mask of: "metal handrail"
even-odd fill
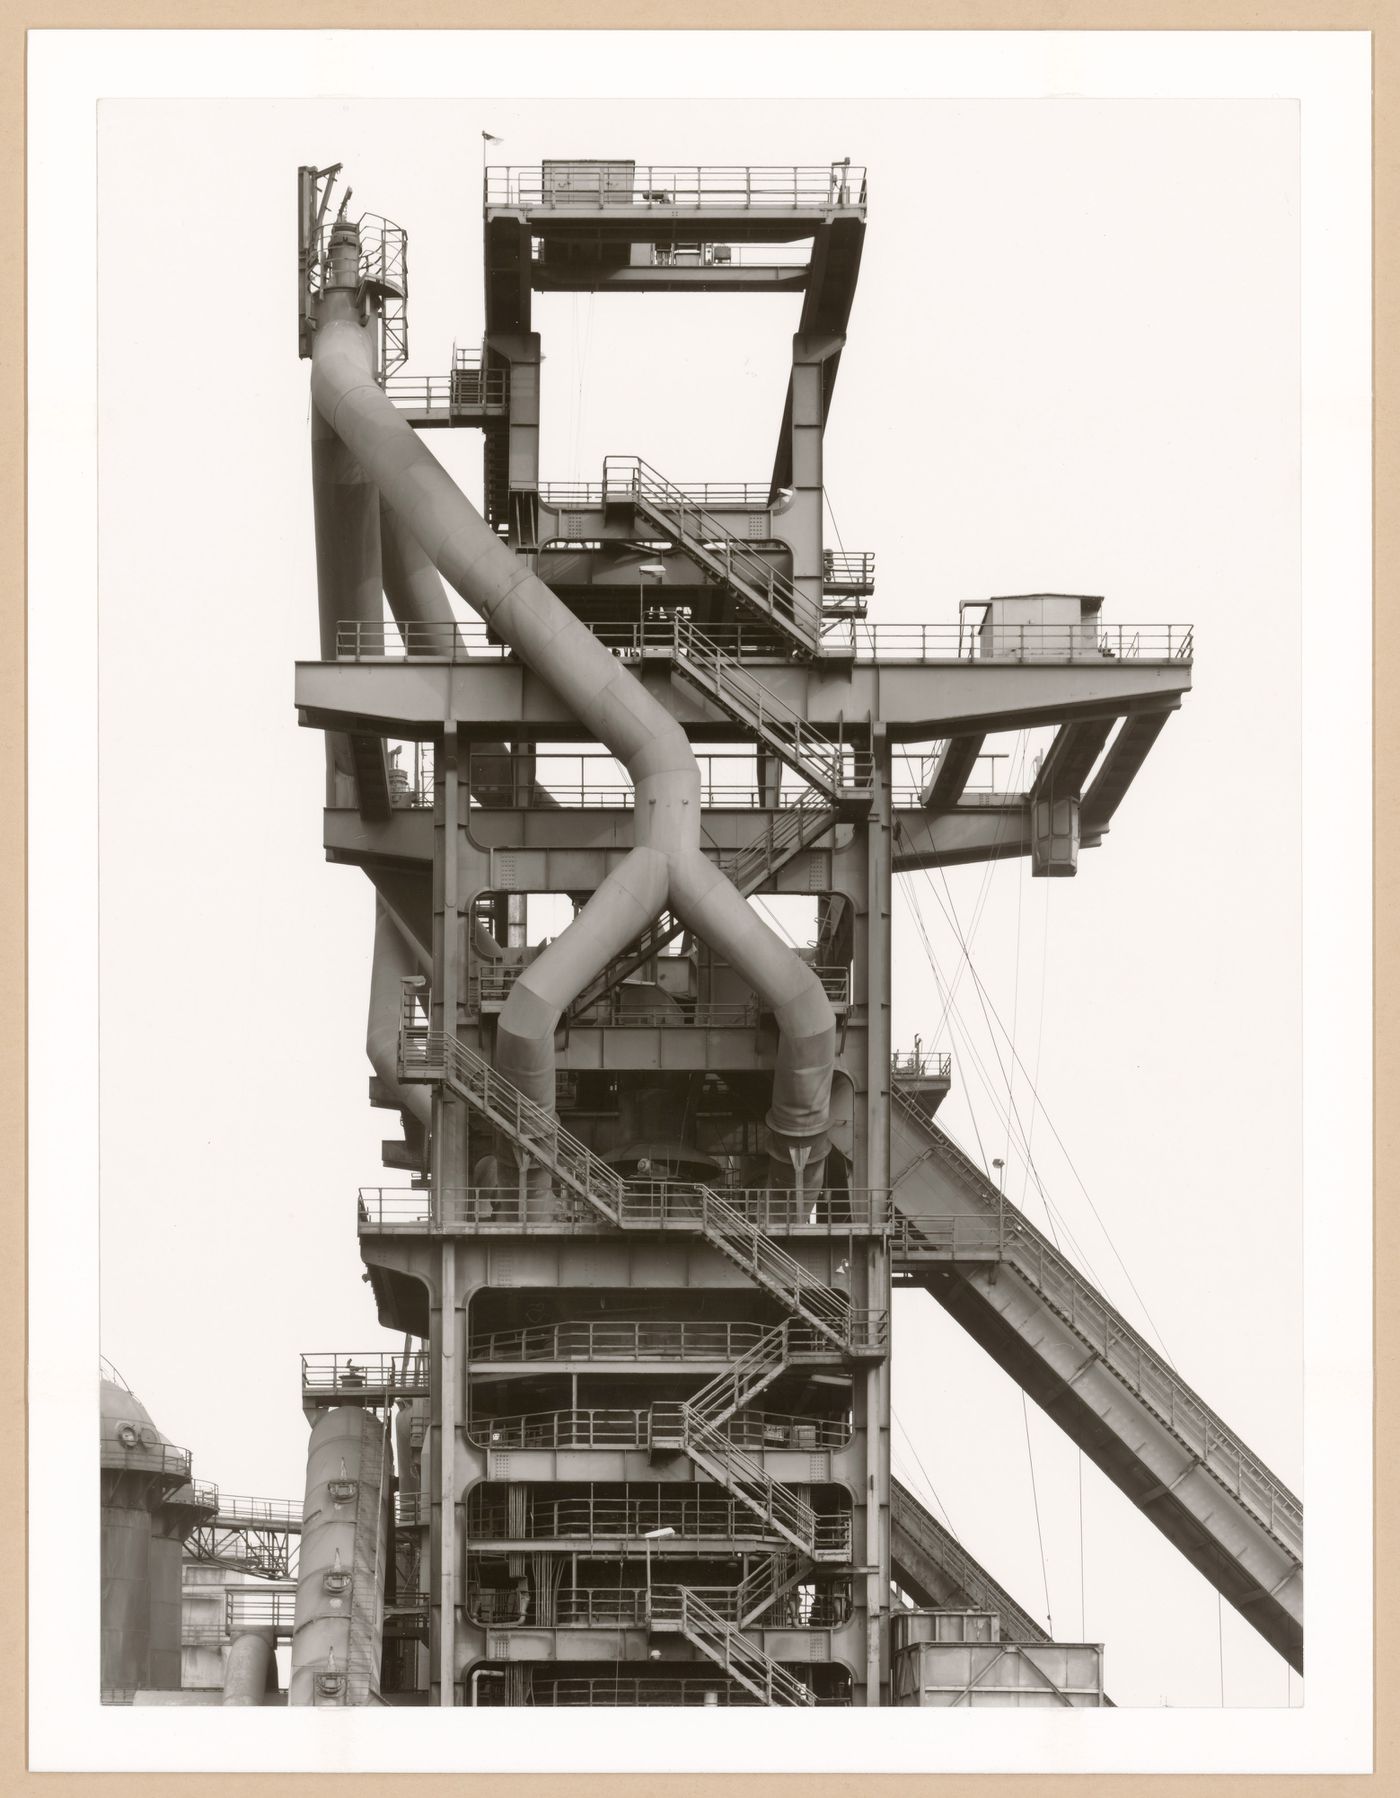
[[[478,1445],[494,1449],[635,1447],[644,1446],[648,1439],[648,1409],[609,1406],[572,1408],[475,1419],[467,1427],[468,1438]]]
[[[811,1506],[771,1475],[763,1464],[755,1460],[743,1444],[732,1440],[724,1430],[709,1424],[682,1404],[652,1407],[652,1442],[677,1442],[696,1465],[726,1487],[814,1559],[818,1551],[818,1519]]]
[[[404,1354],[369,1352],[359,1356],[345,1356],[340,1353],[304,1353],[301,1357],[301,1380],[304,1394],[346,1394],[361,1398],[368,1393],[391,1393],[396,1396],[421,1395],[428,1391],[428,1355],[424,1349]]]
[[[767,482],[688,482],[672,481],[671,488],[685,496],[687,501],[701,507],[766,512],[771,509],[771,485]],[[541,504],[571,510],[602,506],[608,492],[604,482],[574,481],[548,481],[540,483],[537,490]]]
[[[717,1427],[742,1408],[789,1363],[787,1324],[781,1324],[766,1332],[731,1364],[685,1402],[686,1412]],[[808,1328],[800,1335],[803,1342],[822,1341]]]
[[[303,1517],[303,1501],[269,1499],[225,1494],[220,1494],[219,1508],[214,1527],[246,1525],[251,1526],[265,1525],[274,1528],[300,1528]]]
[[[768,1332],[757,1323],[656,1320],[638,1321],[583,1321],[531,1326],[474,1337],[469,1344],[468,1358],[473,1361],[606,1360],[659,1361],[696,1359],[728,1361],[747,1352]]]
[[[765,1558],[740,1581],[735,1593],[735,1615],[741,1626],[749,1624],[774,1602],[781,1588],[789,1584],[805,1565],[798,1553],[789,1547]]]
[[[509,371],[505,368],[470,371],[456,370],[446,375],[391,375],[383,382],[385,394],[396,406],[422,414],[450,416],[457,413],[493,412],[505,415],[509,404]]]
[[[649,1619],[653,1624],[674,1620],[687,1638],[770,1705],[812,1706],[815,1701],[812,1689],[746,1639],[732,1621],[690,1586],[654,1586],[646,1596]]]
[[[766,874],[785,863],[789,852],[809,846],[826,833],[835,822],[835,812],[824,796],[809,788],[799,794],[795,804],[786,806],[768,821],[755,839],[732,856],[720,856],[720,867],[730,881],[748,896]]]
[[[601,210],[609,207],[648,211],[709,210],[727,213],[761,211],[826,211],[864,208],[867,201],[867,170],[847,162],[807,166],[639,165],[622,159],[582,165],[564,160],[540,165],[491,165],[483,170],[483,205],[570,212],[587,207]],[[596,177],[592,184],[583,185],[583,165]]]
[[[721,1676],[677,1676],[620,1677],[613,1674],[545,1679],[535,1674],[529,1704],[537,1708],[691,1708],[709,1706],[736,1708],[755,1706],[761,1702],[754,1694]]]
[[[1190,664],[1194,657],[1194,626],[1186,624],[1099,626],[1092,643],[1075,626],[1025,625],[999,627],[997,641],[1019,645],[997,654],[982,647],[978,632],[959,624],[884,624],[844,618],[828,626],[810,652],[815,660],[921,664],[955,661],[1009,662],[1034,661],[1097,662],[1107,659]],[[344,620],[337,625],[336,659],[354,661],[417,659],[457,662],[516,659],[514,650],[492,636],[483,622],[405,624]],[[589,629],[607,646],[623,656],[669,650],[674,637],[671,617],[633,618],[589,620]],[[707,639],[726,654],[743,655],[745,659],[787,661],[787,652],[762,635],[760,626],[735,624],[706,626]]]
[[[951,1078],[952,1058],[951,1053],[910,1049],[894,1051],[891,1056],[890,1071],[893,1078],[924,1079],[928,1078],[947,1079]]]
[[[533,1497],[527,1509],[525,1532],[514,1534],[506,1505],[482,1501],[479,1487],[474,1490],[467,1526],[476,1541],[537,1540],[637,1541],[650,1529],[673,1528],[676,1539],[751,1538],[772,1541],[782,1540],[775,1533],[757,1527],[751,1508],[734,1497],[685,1497],[658,1484],[653,1496],[618,1498],[595,1496],[550,1500]]]
[[[506,754],[482,748],[470,753],[466,778],[474,796],[482,795],[493,806],[594,808],[631,809],[633,786],[622,764],[608,751],[599,749],[565,750],[544,746],[526,753]],[[707,752],[697,747],[694,755],[701,774],[700,803],[718,809],[786,812],[812,802],[811,787],[789,780],[760,786],[754,751]],[[910,774],[902,783],[902,790],[913,803],[920,790],[920,782]],[[431,784],[429,780],[427,802],[431,804]]]
[[[454,1034],[430,1031],[417,1023],[419,990],[406,983],[398,1059],[399,1077],[410,1080],[444,1079],[523,1148],[529,1159],[548,1169],[611,1223],[626,1226],[628,1182],[560,1124],[557,1114],[532,1102]],[[850,1310],[846,1297],[815,1277],[803,1264],[771,1241],[717,1192],[698,1184],[695,1191],[701,1230],[714,1245],[840,1345],[846,1347]]]
[[[407,293],[406,255],[406,232],[397,224],[381,215],[364,213],[356,222],[360,248],[358,274],[360,281],[382,284],[403,296]],[[326,275],[331,266],[331,240],[340,220],[326,218],[317,233],[309,268],[309,277],[314,291],[323,291]]]
[[[189,1479],[192,1461],[191,1451],[150,1437],[152,1426],[133,1423],[102,1431],[100,1439],[101,1465],[107,1468],[121,1468],[144,1472],[156,1472],[185,1484]]]
[[[821,607],[799,591],[793,581],[752,549],[749,540],[736,537],[722,519],[704,509],[640,456],[605,456],[603,480],[605,503],[629,500],[646,508],[704,563],[719,563],[726,581],[779,624],[814,642],[821,626]]]
[[[643,1448],[649,1446],[657,1433],[654,1415],[665,1407],[582,1406],[474,1419],[467,1427],[468,1437],[479,1446],[495,1449]],[[701,1419],[687,1420],[712,1456],[722,1441],[727,1458],[735,1459],[770,1449],[842,1449],[851,1439],[851,1422],[776,1413],[746,1412],[713,1426]],[[753,1461],[739,1472],[759,1485],[787,1491]],[[784,1514],[792,1518],[810,1511],[792,1495]]]
[[[736,712],[813,786],[832,796],[846,789],[868,790],[874,772],[871,753],[827,738],[814,731],[805,717],[750,674],[741,661],[729,655],[693,625],[677,615],[671,620],[674,642],[673,659],[682,671],[709,683],[714,699],[723,709]]]
[[[232,1636],[241,1629],[266,1628],[289,1632],[293,1626],[295,1613],[296,1586],[276,1586],[233,1586],[225,1591],[225,1633]]]
[[[515,1231],[528,1227],[583,1228],[596,1234],[599,1215],[575,1195],[530,1187],[522,1194],[518,1185],[496,1188],[447,1189],[436,1194],[413,1188],[360,1188],[357,1195],[358,1224],[362,1233]],[[890,1215],[889,1189],[796,1188],[725,1188],[725,1200],[763,1233],[837,1235],[882,1233]],[[703,1219],[699,1188],[689,1182],[629,1182],[624,1202],[624,1224],[634,1227],[699,1231]]]
[[[191,1480],[170,1495],[168,1502],[177,1506],[183,1504],[195,1509],[216,1514],[220,1505],[218,1485],[213,1482]]]
[[[916,1104],[896,1088],[893,1096],[930,1142],[934,1153],[972,1187],[994,1215],[982,1223],[984,1255],[986,1233],[994,1229],[999,1237],[991,1252],[1006,1260],[1075,1331],[1094,1348],[1147,1408],[1184,1443],[1297,1560],[1302,1554],[1302,1507],[1299,1500],[1162,1359],[1016,1207],[1003,1199],[981,1170],[919,1111]],[[930,1220],[908,1219],[904,1240],[917,1252],[917,1242]],[[958,1241],[969,1242],[975,1234],[965,1229]]]
[[[875,552],[849,552],[826,549],[823,553],[823,582],[825,588],[855,589],[866,594],[874,591]]]

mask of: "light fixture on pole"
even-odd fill
[[[672,1538],[677,1534],[672,1526],[664,1526],[643,1533],[643,1539],[646,1545],[645,1551],[646,1559],[646,1613],[649,1621],[651,1616],[652,1598],[651,1545],[653,1541]]]
[[[998,1182],[998,1254],[1002,1252],[1004,1241],[1004,1217],[1005,1213],[1004,1196],[1004,1175],[1005,1163],[1002,1158],[993,1158],[993,1168],[997,1170]]]
[[[503,143],[504,139],[483,129],[480,134],[482,142],[481,160],[483,191],[483,203],[489,203],[489,197],[487,193],[487,167],[486,160],[488,145]],[[502,199],[508,199],[508,194],[502,195]]]
[[[639,647],[644,646],[646,613],[644,595],[646,580],[659,581],[663,580],[666,573],[665,566],[659,562],[653,561],[640,564],[637,571],[639,578]]]

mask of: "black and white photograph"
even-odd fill
[[[1248,49],[1188,32],[1154,63],[1146,34],[421,33],[157,34],[41,33],[31,48],[31,1344],[31,1483],[51,1445],[65,1498],[31,1523],[32,1566],[64,1542],[61,1615],[30,1620],[34,1766],[376,1770],[1365,1771],[1370,1737],[1369,258],[1364,36],[1260,33]],[[66,1626],[63,1699],[43,1696]]]

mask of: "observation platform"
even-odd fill
[[[424,1350],[401,1354],[368,1353],[353,1355],[323,1352],[301,1355],[302,1404],[305,1413],[312,1422],[320,1410],[345,1406],[385,1407],[400,1399],[427,1396],[429,1390],[428,1353]]]
[[[821,292],[821,312],[849,313],[865,226],[866,170],[843,162],[814,166],[661,166],[618,161],[549,161],[536,166],[492,166],[484,174],[485,278],[487,333],[529,331],[531,290],[565,292]]]
[[[891,1060],[891,1076],[894,1085],[931,1117],[951,1090],[952,1074],[952,1057],[947,1052],[924,1051],[920,1044],[912,1050],[896,1052]]]
[[[986,644],[970,639],[964,626],[879,626],[854,621],[827,635],[810,661],[742,654],[742,666],[774,714],[803,716],[814,736],[837,738],[850,718],[880,717],[894,741],[926,742],[963,728],[982,732],[1176,709],[1191,685],[1194,634],[1187,625],[1117,626],[1090,639],[1057,626],[1027,627]],[[456,723],[476,738],[577,742],[581,726],[545,683],[479,625],[401,627],[351,623],[339,628],[336,660],[296,663],[296,700],[303,724],[316,728],[369,732],[410,740],[429,738],[446,723]],[[672,621],[631,621],[593,630],[624,662],[657,663],[659,675],[676,654]],[[733,741],[736,719],[680,679],[670,685],[676,714],[696,742]]]

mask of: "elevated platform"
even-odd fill
[[[859,255],[838,247],[863,236],[866,198],[865,171],[845,163],[812,167],[674,167],[619,161],[551,161],[535,167],[495,166],[484,171],[486,309],[488,334],[530,330],[530,291],[756,293],[850,289],[816,309],[822,314],[848,313]]]

